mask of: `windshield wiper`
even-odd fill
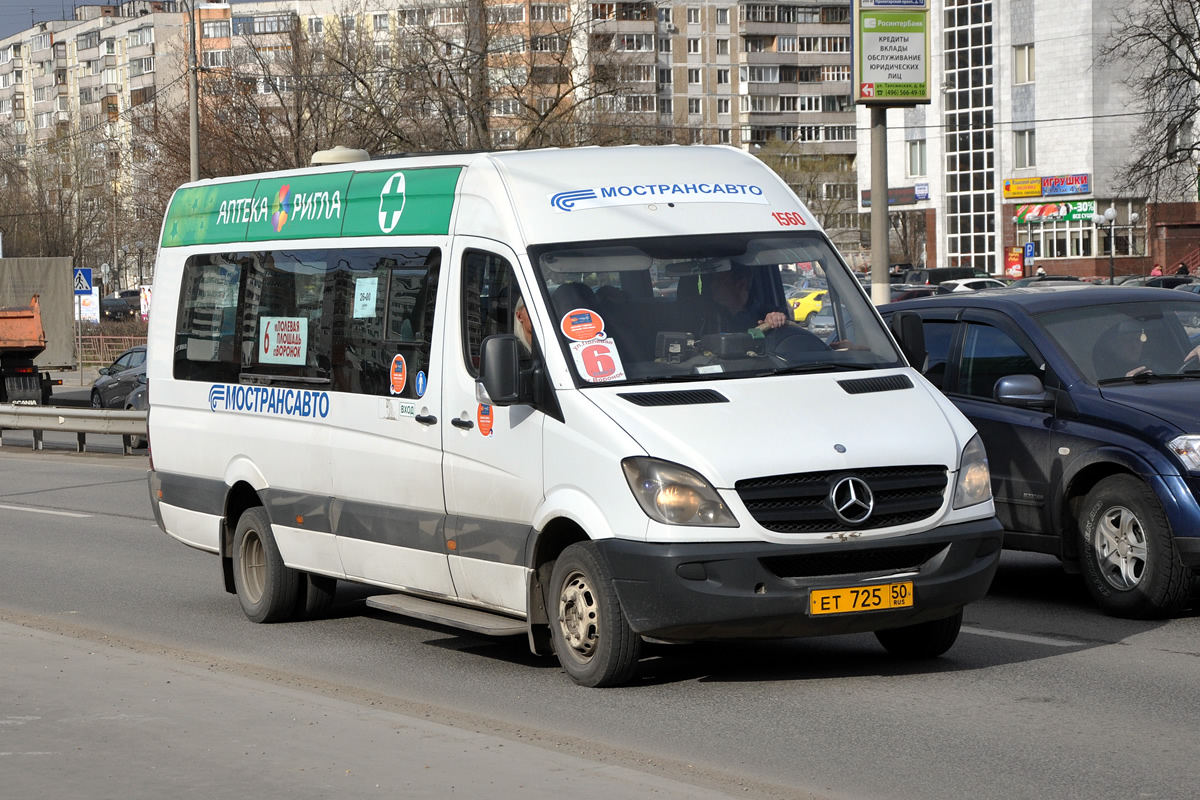
[[[879,368],[875,365],[858,364],[827,361],[819,361],[773,369],[759,373],[759,375],[780,375],[803,374],[824,371],[854,371],[873,370]]]
[[[1145,384],[1155,382],[1187,381],[1200,379],[1200,372],[1161,375],[1151,372],[1144,372],[1136,375],[1111,378],[1099,380],[1097,384],[1101,386],[1123,383]]]
[[[715,379],[745,377],[744,373],[711,372],[713,373],[690,373],[670,375],[648,376],[628,379],[625,385],[657,384],[662,383],[690,382]]]

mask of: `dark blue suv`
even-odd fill
[[[1094,600],[1109,614],[1139,618],[1166,616],[1182,609],[1189,601],[1193,572],[1200,564],[1200,346],[1200,296],[1169,290],[1069,283],[935,296],[881,307],[909,352],[927,352],[923,373],[977,426],[989,458],[997,516],[1005,529],[1005,548],[1056,554],[1070,572],[1082,571]]]

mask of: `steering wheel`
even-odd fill
[[[1184,360],[1178,371],[1180,374],[1200,372],[1200,353],[1193,349]]]
[[[768,353],[786,359],[813,353],[821,353],[830,351],[829,346],[819,337],[805,329],[794,324],[786,324],[784,326],[766,331],[765,335]]]

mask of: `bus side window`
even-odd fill
[[[238,317],[238,303],[243,275],[242,265],[235,254],[211,254],[190,257],[184,266],[176,328],[173,375],[176,379],[218,382],[237,382],[242,360],[239,344]]]
[[[496,254],[473,250],[466,253],[463,260],[463,340],[465,364],[471,376],[477,376],[482,340],[490,335],[516,333],[516,309],[520,291],[513,274],[513,269],[507,260]]]
[[[417,398],[415,373],[428,371],[433,344],[434,316],[440,265],[440,250],[433,248],[411,248],[403,251],[383,250],[342,251],[338,268],[332,277],[335,300],[333,319],[333,387],[334,391]],[[402,390],[396,395],[391,374],[397,355],[404,358],[406,375]]]

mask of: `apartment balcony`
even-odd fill
[[[779,53],[771,51],[759,51],[757,52],[748,52],[744,53],[744,60],[739,63],[749,65],[795,65],[802,62],[797,57],[809,54],[787,53]]]
[[[155,79],[155,73],[149,72],[138,76],[130,77],[129,82],[130,91],[154,86],[156,82]]]
[[[103,76],[99,73],[89,74],[81,76],[77,79],[77,83],[80,88],[90,88],[99,86],[103,80]]]
[[[5,63],[0,66],[0,74],[7,74],[12,72],[15,70],[20,70],[24,69],[24,63],[22,59],[14,58]]]
[[[852,140],[850,141],[824,141],[820,142],[823,152],[836,155],[853,156],[857,154],[857,142]]]
[[[53,74],[46,74],[48,75],[37,76],[32,79],[32,85],[34,89],[44,88],[55,85],[56,79]]]
[[[593,19],[590,33],[597,34],[640,33],[657,34],[657,21],[653,19],[640,20],[620,19]]]
[[[837,65],[849,64],[849,54],[810,52],[781,53],[769,51],[747,52],[739,53],[740,60],[738,63],[746,65],[781,65],[814,66]]]
[[[795,34],[798,26],[794,23],[782,23],[775,21],[748,21],[741,21],[738,32],[743,35],[764,35]]]

